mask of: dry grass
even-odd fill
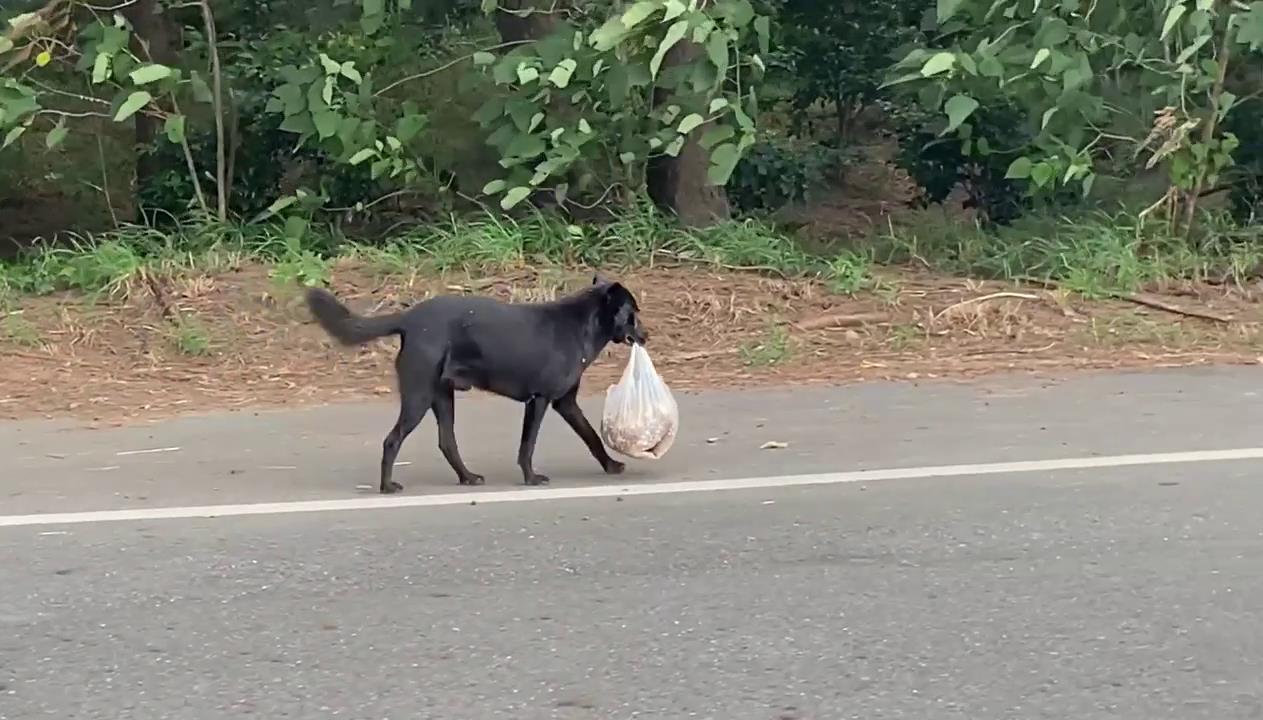
[[[1213,308],[1236,318],[1227,326],[1116,301],[1088,303],[1062,292],[906,273],[885,274],[872,290],[851,297],[832,294],[823,283],[701,269],[662,268],[633,272],[620,278],[638,294],[652,335],[650,350],[669,383],[677,389],[844,382],[866,379],[961,377],[996,371],[1054,372],[1068,369],[1257,362],[1263,347],[1259,331],[1263,315],[1251,299],[1212,288],[1182,288],[1173,302]],[[351,352],[333,347],[307,317],[298,286],[281,285],[261,267],[246,265],[216,274],[149,278],[94,302],[70,295],[25,299],[0,325],[0,349],[7,361],[0,383],[0,415],[16,418],[37,415],[67,415],[113,421],[198,410],[326,402],[392,393],[393,342],[381,341]],[[591,282],[588,273],[529,269],[498,277],[383,274],[380,269],[348,260],[334,267],[333,290],[360,311],[383,312],[438,293],[470,292],[523,302],[547,300]],[[612,347],[589,372],[586,390],[599,393],[619,374],[626,349]]]

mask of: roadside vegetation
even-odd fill
[[[1113,4],[890,0],[858,6],[802,0],[618,0],[584,3],[526,0],[341,0],[246,2],[131,0],[110,8],[76,0],[25,0],[0,9],[0,242],[0,348],[29,365],[26,382],[53,366],[133,382],[217,372],[265,325],[302,324],[293,304],[303,286],[329,285],[381,308],[441,291],[491,292],[522,300],[552,297],[595,268],[646,280],[638,292],[692,330],[661,351],[696,370],[745,381],[830,380],[907,363],[933,367],[944,352],[1021,352],[994,365],[1014,370],[1104,353],[1157,362],[1238,361],[1256,355],[1257,297],[1263,245],[1263,2],[1131,0]],[[323,360],[294,349],[289,360],[318,376]],[[113,344],[115,370],[93,351]],[[138,358],[167,369],[136,375]]]

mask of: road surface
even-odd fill
[[[576,438],[554,417],[545,426],[536,466],[553,477],[553,488],[524,494],[512,463],[520,418],[512,404],[472,397],[457,409],[464,452],[470,467],[489,476],[486,488],[462,492],[437,454],[430,420],[406,444],[397,474],[408,494],[383,501],[359,487],[374,484],[377,453],[394,411],[385,404],[219,415],[92,432],[61,422],[0,424],[0,720],[100,718],[345,718],[364,719],[704,718],[740,720],[1099,718],[1209,720],[1263,717],[1263,444],[1258,438],[1261,370],[1236,369],[1084,376],[1055,383],[1013,377],[974,384],[872,384],[839,389],[682,396],[683,432],[671,455],[657,463],[633,463],[623,479],[602,478]]]

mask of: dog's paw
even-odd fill
[[[397,493],[403,490],[403,486],[399,482],[390,481],[382,484],[380,487],[380,494],[392,494]]]
[[[623,473],[625,469],[625,463],[611,459],[605,464],[604,469],[605,473],[611,475],[618,475]]]
[[[537,473],[529,477],[525,478],[525,484],[529,486],[536,486],[547,485],[551,482],[548,476]]]
[[[472,474],[459,478],[459,484],[469,486],[478,486],[486,484],[484,476],[476,474]]]

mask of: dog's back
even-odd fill
[[[462,389],[474,387],[523,401],[532,395],[547,395],[561,391],[578,380],[578,376],[593,359],[583,357],[584,338],[590,331],[590,311],[584,312],[581,298],[572,297],[548,303],[507,303],[481,296],[439,296],[422,302],[410,309],[401,323],[401,362],[407,355],[416,357],[406,361],[413,371],[419,369],[415,364],[439,363],[442,375]]]

